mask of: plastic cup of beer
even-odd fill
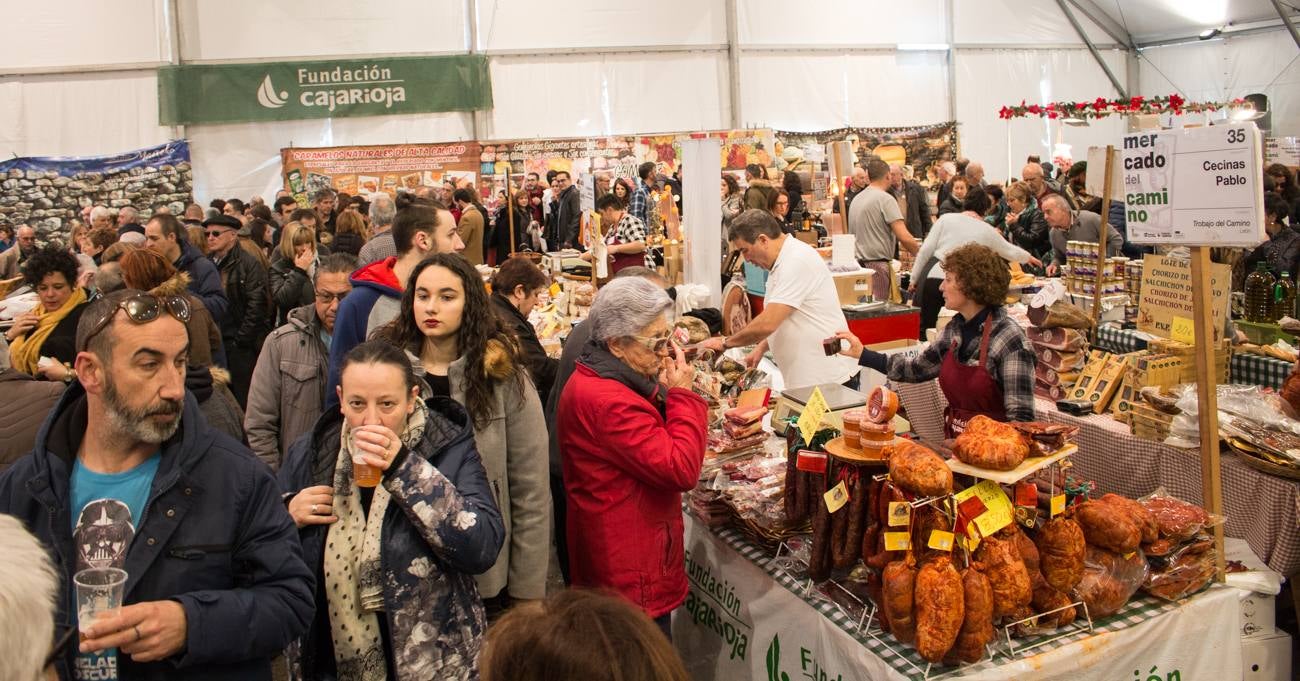
[[[356,445],[355,432],[350,435],[353,454],[352,463],[354,480],[359,488],[373,488],[379,485],[382,474],[381,470],[366,463]]]
[[[76,573],[73,578],[75,587],[79,636],[80,641],[86,640],[85,631],[92,626],[96,618],[101,614],[118,609],[122,606],[124,587],[127,577],[126,571],[116,568],[106,567],[85,569]]]

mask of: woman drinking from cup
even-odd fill
[[[503,542],[504,528],[475,445],[468,415],[460,405],[442,396],[422,401],[411,364],[403,351],[381,341],[368,341],[351,350],[344,359],[339,388],[340,412],[322,414],[313,431],[293,443],[278,474],[282,489],[289,493],[288,509],[299,529],[305,557],[316,573],[316,615],[307,633],[289,652],[296,679],[336,678],[363,681],[477,678],[476,660],[486,622],[473,577],[492,566]]]

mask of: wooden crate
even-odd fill
[[[1129,413],[1129,421],[1130,429],[1133,435],[1142,439],[1157,441],[1163,441],[1169,434],[1171,425],[1174,415],[1157,410],[1139,398],[1133,401]]]

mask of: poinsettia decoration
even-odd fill
[[[1099,97],[1092,101],[1073,102],[1069,101],[1053,102],[1045,105],[1028,104],[1023,99],[1019,105],[1003,106],[999,111],[999,118],[1008,119],[1035,116],[1052,119],[1075,118],[1101,118],[1113,115],[1170,113],[1176,115],[1191,113],[1212,112],[1227,108],[1245,105],[1245,100],[1239,98],[1226,102],[1188,102],[1176,93],[1165,97],[1150,97],[1136,96],[1126,99],[1109,100]]]

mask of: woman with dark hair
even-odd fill
[[[1254,271],[1258,262],[1265,261],[1275,276],[1279,276],[1284,272],[1290,272],[1293,283],[1300,274],[1300,230],[1286,224],[1286,220],[1290,207],[1282,196],[1276,193],[1264,195],[1265,228],[1268,240],[1256,247],[1234,266],[1234,271],[1242,273],[1242,277]]]
[[[1036,361],[1023,329],[1003,308],[1011,277],[1004,259],[988,247],[977,243],[967,243],[948,252],[943,260],[944,278],[940,290],[947,308],[957,313],[921,353],[912,357],[885,355],[865,348],[853,333],[845,330],[835,335],[849,345],[841,354],[858,358],[860,364],[885,374],[890,380],[908,383],[923,382],[937,378],[948,403],[945,413],[945,437],[957,437],[975,415],[983,415],[998,421],[1035,421],[1034,390]]]
[[[525,191],[515,191],[515,208],[513,218],[513,228],[515,233],[514,244],[514,251],[532,250],[531,245],[527,242],[526,235],[528,227],[532,220],[532,216],[530,208],[530,195]],[[493,232],[494,238],[495,262],[500,265],[508,261],[511,250],[510,236],[511,218],[507,213],[507,207],[504,197],[494,216],[495,226]]]
[[[462,406],[443,396],[420,400],[420,386],[405,352],[385,342],[372,339],[351,349],[343,360],[338,393],[341,407],[321,415],[312,431],[292,444],[277,475],[289,512],[299,530],[304,558],[316,576],[316,612],[306,634],[288,649],[294,679],[372,680],[477,679],[477,660],[487,622],[473,579],[492,565],[503,542],[503,523],[474,443],[469,417]]]
[[[743,193],[735,176],[724,172],[721,177],[721,188],[722,235],[725,243],[726,232],[731,223],[732,219],[744,209]],[[724,255],[727,249],[723,249]]]
[[[29,375],[67,382],[76,377],[71,365],[76,356],[75,340],[77,324],[88,302],[87,292],[76,285],[79,264],[76,256],[52,244],[32,254],[22,267],[24,283],[35,288],[39,300],[34,308],[16,317],[12,326],[4,335],[9,342],[12,367]],[[42,357],[52,358],[55,362],[40,363]]]
[[[526,257],[507,258],[491,280],[492,295],[491,300],[502,322],[516,334],[523,360],[527,365],[541,402],[545,403],[555,379],[559,360],[547,355],[528,316],[536,305],[540,294],[545,290],[549,282],[545,274]]]
[[[354,256],[358,256],[367,239],[367,229],[364,221],[360,214],[353,210],[345,210],[336,217],[336,228],[334,241],[330,250],[335,253],[347,253]]]
[[[943,300],[940,288],[944,279],[944,271],[939,265],[950,251],[969,243],[978,243],[987,246],[1000,256],[1009,261],[1041,266],[1041,262],[1026,251],[1008,242],[996,230],[981,219],[991,203],[983,188],[973,187],[964,195],[963,212],[945,214],[936,221],[922,243],[911,272],[910,289],[921,309],[920,339],[924,341],[926,330],[935,326]]]
[[[949,182],[949,192],[947,197],[938,207],[938,213],[940,217],[950,213],[959,213],[964,210],[963,203],[966,195],[970,188],[969,182],[964,175],[957,175]]]
[[[539,399],[514,338],[497,316],[478,272],[463,258],[453,253],[439,253],[426,258],[413,269],[401,299],[399,316],[375,334],[414,355],[432,395],[450,397],[467,407],[483,464],[505,521],[506,541],[494,566],[477,580],[490,613],[504,609],[509,600],[544,598],[549,561],[551,508],[546,425]]]
[[[565,681],[573,679],[588,681],[688,681],[689,677],[674,649],[645,614],[624,600],[591,591],[565,590],[543,602],[515,609],[491,629],[483,651],[480,670],[484,681]]]
[[[782,186],[787,195],[789,204],[783,221],[788,225],[796,225],[801,221],[805,208],[802,185],[800,177],[795,171],[784,171]]]
[[[453,198],[461,213],[457,224],[460,237],[465,244],[465,248],[461,255],[473,265],[481,265],[485,263],[484,254],[485,242],[490,241],[485,234],[487,215],[486,211],[480,203],[475,192],[467,188],[461,188],[454,191]]]
[[[1265,174],[1274,181],[1274,192],[1281,196],[1286,202],[1289,210],[1285,216],[1289,221],[1290,226],[1294,228],[1300,225],[1300,188],[1294,174],[1288,166],[1278,163],[1268,165]]]
[[[632,186],[626,178],[620,177],[615,179],[612,189],[612,193],[619,198],[625,207],[628,205],[632,192]]]
[[[784,232],[789,233],[793,231],[790,219],[791,214],[790,209],[792,200],[787,190],[783,187],[772,187],[769,202],[767,209],[782,225]]]

